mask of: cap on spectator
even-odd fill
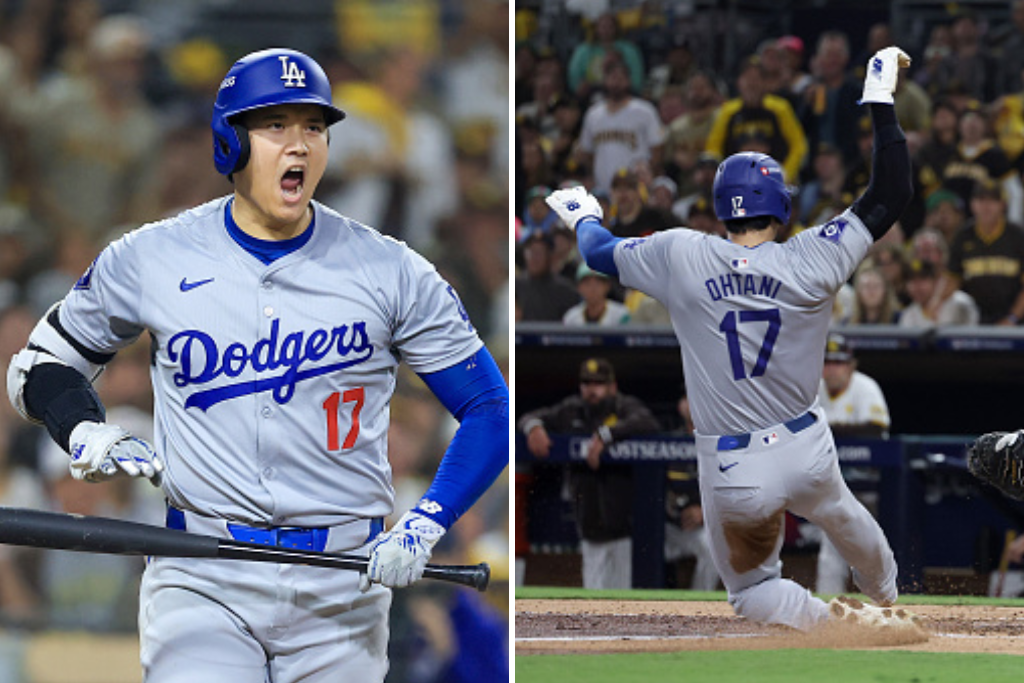
[[[488,126],[473,122],[457,124],[454,131],[455,150],[460,158],[477,158],[487,154],[492,146],[493,132]],[[517,117],[517,125],[523,128],[532,129],[537,129],[537,125],[532,117]]]
[[[770,140],[763,130],[756,128],[751,128],[741,132],[737,135],[736,144],[740,146],[751,143],[766,144],[770,144]]]
[[[207,38],[196,38],[178,44],[171,50],[168,61],[168,68],[176,82],[191,87],[201,87],[205,84],[219,84],[230,65],[223,51],[217,44]]]
[[[611,183],[611,188],[620,187],[631,187],[635,189],[639,186],[639,180],[636,174],[628,168],[624,167],[616,171]]]
[[[951,98],[956,98],[969,97],[970,92],[967,86],[964,82],[962,78],[954,76],[955,77],[950,78],[944,89],[944,94]],[[958,114],[962,114],[962,112],[958,110]]]
[[[620,70],[629,75],[629,69],[625,62],[621,58],[616,55],[612,55],[605,58],[602,70],[602,74],[606,77],[615,71]]]
[[[711,167],[717,169],[721,161],[718,156],[711,152],[702,152],[697,158],[696,163],[696,167]]]
[[[651,185],[652,191],[659,188],[665,188],[671,193],[674,198],[678,190],[678,186],[672,179],[667,176],[658,176],[653,180]]]
[[[696,216],[709,216],[713,218],[717,218],[711,202],[708,199],[701,197],[692,202],[690,206],[687,215],[688,218],[692,218]]]
[[[589,267],[585,262],[581,262],[578,267],[576,273],[576,281],[578,282],[587,277],[595,277],[603,279],[607,279],[607,275],[598,271],[596,271]]]
[[[590,358],[583,362],[580,369],[580,382],[591,382],[610,383],[615,381],[614,369],[609,361],[603,358]]]
[[[836,333],[830,333],[827,339],[825,357],[825,361],[840,362],[849,362],[853,360],[853,354],[846,339],[843,335]]]
[[[546,186],[538,185],[529,189],[526,196],[527,203],[537,198],[544,199],[551,195],[552,192],[550,188]]]
[[[692,52],[692,47],[689,38],[683,35],[676,34],[672,36],[669,45],[670,49],[684,49]]]
[[[554,240],[552,235],[541,229],[535,229],[526,235],[522,242],[523,249],[536,242],[543,243],[550,249],[554,249]]]
[[[88,49],[93,56],[105,60],[140,58],[144,56],[151,42],[151,38],[142,21],[134,16],[123,14],[107,16],[98,23],[89,38]]]
[[[974,9],[963,7],[958,7],[954,13],[953,18],[954,21],[958,21],[966,19],[976,23],[980,20],[978,14]]]
[[[762,56],[771,51],[778,52],[782,49],[779,44],[777,39],[768,38],[758,43],[755,53]]]
[[[941,203],[949,203],[953,205],[955,209],[962,212],[964,208],[962,199],[957,194],[950,190],[946,189],[940,189],[931,193],[927,198],[925,202],[926,211],[934,211]]]
[[[816,148],[815,155],[826,155],[841,156],[841,150],[833,144],[829,142],[820,142]]]
[[[804,51],[804,43],[802,39],[794,35],[787,35],[779,38],[776,42],[777,47],[797,53],[802,55]]]
[[[757,69],[758,71],[763,73],[763,64],[759,55],[753,54],[744,59],[740,64],[737,75],[741,75],[750,69]]]
[[[554,111],[563,107],[568,107],[578,109],[582,108],[577,98],[561,93],[554,97],[550,103],[549,110]]]
[[[958,109],[954,102],[947,97],[943,96],[935,99],[932,105],[931,112],[934,115],[939,109],[945,109],[951,112],[955,115],[959,114]]]
[[[1001,184],[995,182],[990,179],[980,180],[975,182],[971,195],[972,199],[980,199],[985,198],[996,199],[1002,201],[1004,198],[1003,190]]]
[[[565,223],[560,220],[556,220],[552,225],[550,229],[550,235],[553,241],[558,237],[568,238],[574,245],[576,240],[574,231],[568,227]]]
[[[928,62],[945,58],[951,53],[951,47],[944,45],[938,45],[930,44],[925,47],[924,56],[925,61]]]
[[[963,106],[959,116],[962,118],[968,115],[976,115],[985,119],[985,112],[982,103],[975,99],[969,99]]]
[[[31,226],[28,213],[21,207],[13,203],[7,202],[0,202],[0,237],[11,236],[25,236],[31,232]]]
[[[536,44],[533,46],[535,55],[536,55],[537,59],[543,59],[558,60],[558,53],[553,45],[545,43],[543,44]]]
[[[870,115],[865,115],[860,117],[857,121],[858,131],[861,138],[866,137],[873,136],[874,132],[873,124]]]
[[[908,278],[913,279],[921,278],[934,279],[937,277],[935,265],[931,262],[918,259],[914,259],[910,264]]]

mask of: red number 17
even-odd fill
[[[359,419],[365,396],[363,387],[357,387],[352,389],[346,390],[342,393],[334,392],[323,402],[323,407],[326,413],[327,427],[327,447],[329,451],[335,451],[353,448],[356,441],[360,427]],[[351,413],[351,425],[343,443],[339,447],[340,433],[340,404],[354,403]]]

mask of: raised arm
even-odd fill
[[[598,201],[581,186],[555,191],[545,200],[568,227],[576,232],[578,248],[588,266],[597,271],[613,276],[618,277],[619,273],[614,261],[614,247],[623,240],[614,236],[599,223],[603,217],[603,211]]]
[[[905,136],[896,117],[892,94],[895,89],[899,68],[909,66],[911,60],[900,48],[890,47],[879,51],[869,60],[861,103],[870,103],[874,134],[873,162],[871,179],[863,194],[853,203],[852,210],[863,222],[875,240],[881,238],[899,218],[913,196],[911,163]]]

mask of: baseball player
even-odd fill
[[[233,194],[132,232],[106,248],[68,294],[35,326],[27,346],[12,359],[8,375],[9,397],[22,416],[42,423],[70,455],[75,478],[99,482],[118,476],[149,477],[167,497],[169,527],[269,545],[370,555],[367,575],[302,566],[153,557],[142,580],[139,621],[143,669],[148,682],[382,681],[387,670],[387,615],[392,587],[407,586],[421,577],[433,546],[508,464],[508,390],[454,291],[423,258],[396,241],[311,200],[327,164],[329,129],[346,115],[332,104],[329,80],[314,59],[294,50],[276,49],[251,53],[235,63],[222,82],[213,108],[214,163],[234,184]],[[405,360],[461,423],[431,485],[419,503],[385,533],[381,520],[392,512],[393,491],[386,447],[391,399],[398,363]],[[147,331],[152,341],[151,375],[155,396],[154,446],[103,420],[105,412],[90,384],[114,353]]]
[[[825,418],[835,436],[887,438],[891,422],[890,414],[881,386],[871,377],[857,370],[857,361],[845,337],[837,333],[830,333],[827,337],[822,378],[817,396]],[[827,536],[822,536],[817,561],[816,591],[820,594],[836,594],[845,592],[850,570],[834,545]]]
[[[877,53],[871,58],[861,100],[871,105],[875,143],[872,183],[853,206],[828,223],[809,229],[781,244],[773,240],[790,218],[791,202],[780,165],[767,155],[747,152],[728,157],[718,169],[713,188],[715,211],[727,227],[728,240],[680,228],[637,239],[618,240],[599,225],[600,205],[581,187],[557,191],[548,201],[576,231],[581,252],[591,267],[618,276],[624,285],[644,291],[667,306],[681,349],[696,436],[702,502],[715,562],[736,613],[758,622],[785,624],[805,631],[827,621],[831,614],[861,622],[915,628],[908,614],[840,597],[828,605],[795,582],[781,578],[780,553],[786,509],[823,527],[849,565],[861,590],[879,605],[890,606],[897,598],[897,565],[881,528],[847,488],[840,474],[833,437],[816,398],[833,298],[871,246],[896,221],[912,194],[908,149],[892,104],[899,66],[909,65],[909,58],[895,46]]]
[[[818,392],[818,399],[834,434],[841,436],[887,438],[891,422],[890,413],[881,387],[875,379],[857,370],[857,362],[845,336],[832,332],[827,337],[822,376]]]

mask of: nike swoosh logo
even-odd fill
[[[721,465],[720,463],[719,468],[720,472],[725,472],[735,466],[739,464],[739,461],[726,465]]]
[[[187,282],[187,278],[183,278],[179,286],[181,292],[186,292],[196,288],[214,281],[214,278],[207,279],[193,282]]]

